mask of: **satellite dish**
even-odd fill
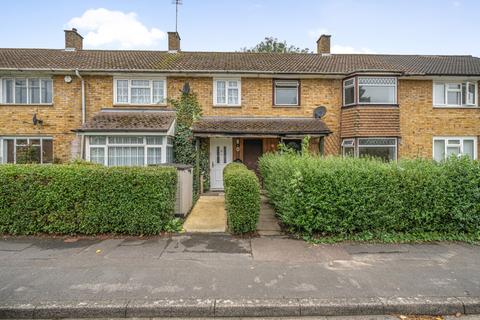
[[[320,106],[314,109],[314,115],[313,113],[314,118],[318,118],[319,119],[323,117],[326,113],[327,112],[327,108],[323,106]]]

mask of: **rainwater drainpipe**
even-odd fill
[[[86,118],[86,110],[85,89],[85,82],[81,75],[80,74],[78,69],[75,69],[75,73],[77,77],[81,80],[81,97],[82,111],[81,109],[82,115],[82,125],[85,124]],[[85,136],[86,135],[82,134],[81,139],[81,143],[80,150],[82,160],[84,157],[85,140]]]

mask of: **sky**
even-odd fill
[[[183,4],[179,8],[178,30],[181,37],[181,48],[185,51],[237,51],[244,47],[252,47],[269,35],[292,45],[315,50],[318,37],[321,33],[331,34],[332,53],[434,54],[455,54],[480,56],[480,42],[478,38],[480,27],[480,0],[227,0],[182,0]],[[84,36],[84,49],[122,49],[167,50],[166,32],[175,30],[175,7],[170,0],[16,0],[3,2],[0,14],[0,47],[19,48],[64,48],[64,29],[75,27]]]

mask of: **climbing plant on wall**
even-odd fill
[[[200,142],[196,140],[193,134],[192,127],[193,123],[201,117],[201,106],[198,101],[196,94],[190,90],[189,84],[185,82],[180,98],[170,100],[171,105],[176,111],[176,121],[174,145],[174,149],[175,163],[192,165],[194,169],[193,195],[196,199],[200,191],[200,177],[203,172],[206,177],[208,168],[208,155]]]

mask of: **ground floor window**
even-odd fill
[[[140,166],[153,165],[173,162],[173,138],[169,136],[124,136],[117,135],[113,136],[88,136],[87,160],[108,166]]]
[[[379,158],[388,161],[397,160],[397,138],[373,137],[368,138],[358,138],[344,139],[342,142],[342,152],[343,156],[371,157]]]
[[[46,137],[0,137],[0,163],[14,163],[18,164],[35,163],[45,164],[49,163],[53,163],[53,142],[52,138]]]
[[[453,155],[459,156],[464,155],[468,156],[473,159],[477,158],[477,137],[433,137],[433,156],[434,160],[438,161],[442,161]]]

